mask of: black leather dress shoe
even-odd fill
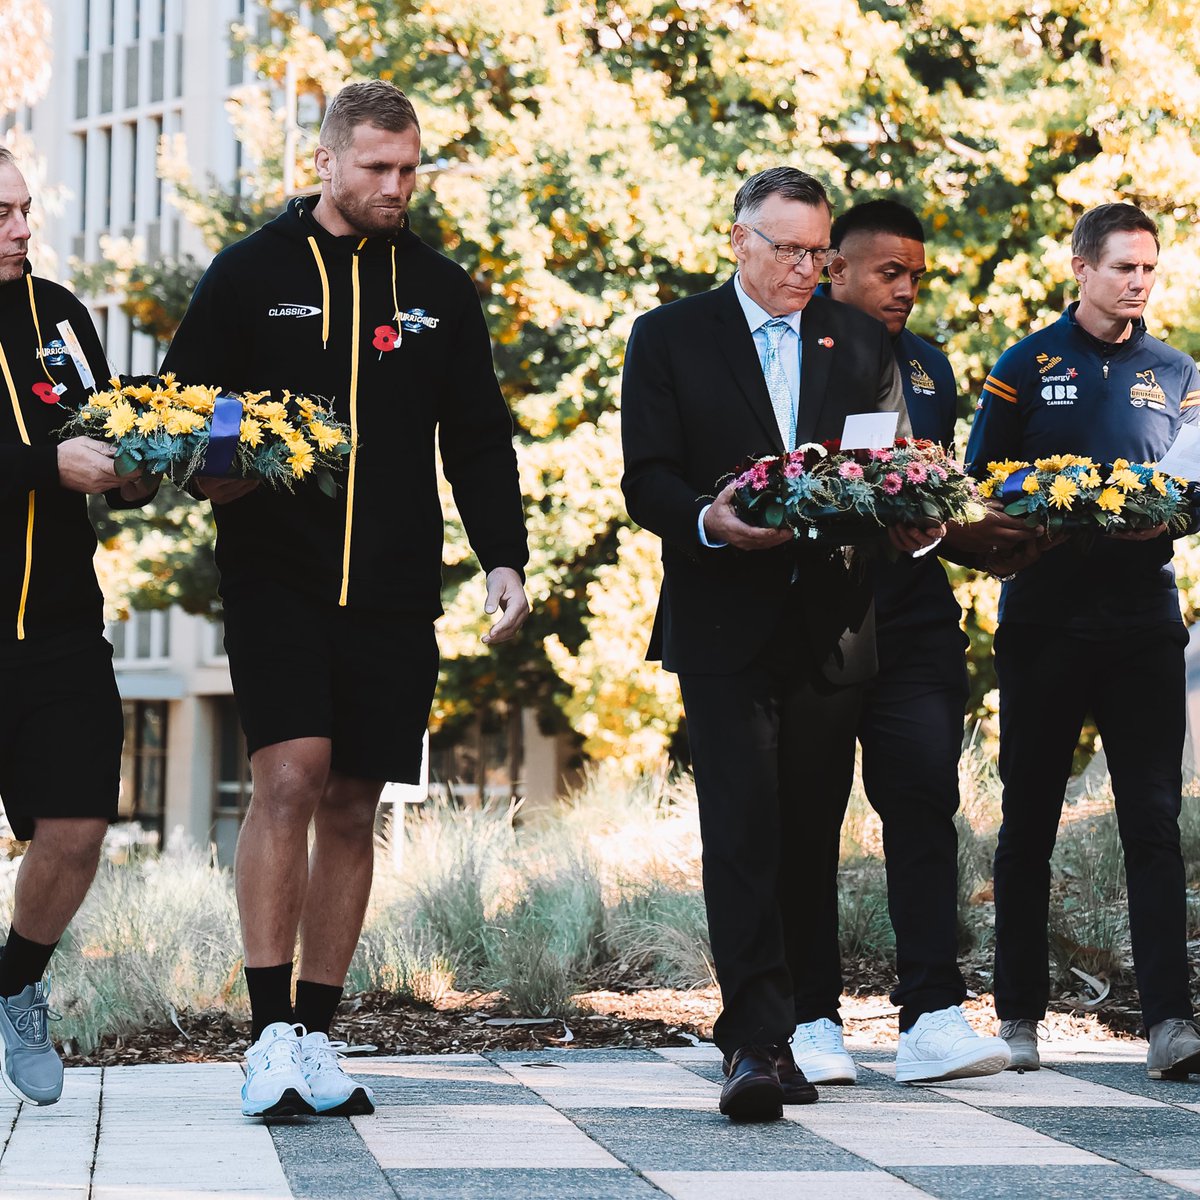
[[[763,1122],[779,1119],[782,1115],[783,1092],[772,1047],[746,1046],[736,1051],[730,1061],[727,1080],[722,1089],[720,1100],[720,1111],[735,1122]]]
[[[789,1046],[784,1045],[771,1048],[783,1094],[783,1105],[797,1105],[814,1103],[819,1099],[816,1087],[810,1083],[795,1062]],[[730,1070],[730,1061],[727,1056],[722,1062],[722,1072],[728,1077]]]

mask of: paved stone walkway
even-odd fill
[[[861,1080],[855,1088],[823,1088],[819,1104],[785,1110],[785,1120],[767,1126],[732,1126],[716,1112],[720,1062],[713,1047],[657,1051],[559,1051],[360,1060],[355,1071],[374,1087],[379,1107],[374,1117],[265,1123],[243,1119],[237,1109],[241,1070],[235,1065],[159,1066],[71,1070],[61,1104],[45,1110],[0,1099],[0,1196],[5,1200],[292,1200],[630,1200],[667,1196],[685,1200],[886,1200],[930,1196],[954,1200],[1041,1197],[1135,1200],[1200,1195],[1200,1084],[1157,1084],[1146,1079],[1139,1045],[1112,1043],[1092,1047],[1057,1043],[1043,1048],[1052,1070],[919,1088],[894,1083],[890,1055],[875,1048],[856,1051]]]

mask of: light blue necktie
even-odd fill
[[[789,451],[795,448],[796,428],[796,417],[787,376],[781,359],[780,348],[782,340],[791,328],[786,318],[776,317],[762,326],[768,342],[762,365],[766,382],[774,413],[785,450]]]

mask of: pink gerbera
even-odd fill
[[[909,481],[913,483],[922,483],[926,481],[928,475],[928,471],[924,464],[919,462],[909,463],[906,469],[906,474]]]
[[[838,469],[839,476],[845,479],[861,479],[863,476],[863,468],[856,462],[849,461],[842,464]]]
[[[889,472],[884,477],[882,481],[882,488],[886,495],[895,495],[901,491],[903,485],[903,481],[900,475],[895,472]]]
[[[793,479],[805,474],[802,463],[795,461],[789,461],[783,469],[784,478]]]
[[[891,462],[893,457],[892,451],[887,449],[879,449],[871,452],[871,458],[875,461],[885,463]]]

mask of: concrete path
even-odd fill
[[[1138,1044],[1048,1044],[1043,1053],[1054,1069],[918,1088],[894,1083],[891,1056],[875,1048],[856,1050],[861,1082],[854,1088],[823,1088],[817,1105],[787,1109],[783,1122],[735,1128],[716,1113],[720,1060],[712,1046],[666,1051],[559,1051],[360,1060],[356,1072],[375,1089],[379,1109],[373,1117],[265,1123],[243,1119],[238,1110],[239,1068],[232,1065],[160,1066],[70,1070],[62,1103],[44,1110],[0,1098],[0,1196],[5,1200],[336,1200],[630,1200],[667,1196],[685,1200],[888,1200],[929,1196],[955,1200],[1085,1196],[1092,1200],[1200,1196],[1200,1084],[1158,1084],[1147,1080]]]

